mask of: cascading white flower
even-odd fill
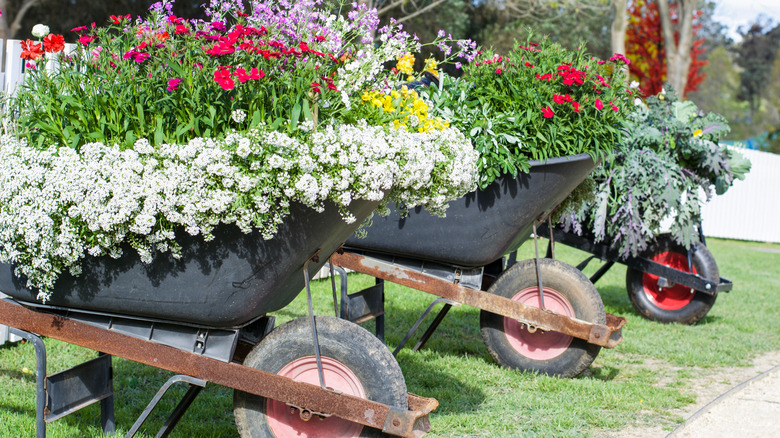
[[[409,207],[422,205],[434,213],[442,213],[448,201],[475,189],[477,155],[468,139],[454,128],[420,134],[369,125],[363,121],[353,125],[322,125],[303,140],[264,128],[228,135],[224,140],[197,138],[185,144],[166,144],[155,147],[143,138],[127,149],[95,143],[83,145],[79,151],[66,147],[40,150],[10,135],[0,136],[0,262],[16,264],[16,274],[27,277],[27,286],[40,290],[39,298],[46,300],[59,274],[66,271],[78,276],[82,259],[88,256],[122,256],[121,244],[129,241],[144,262],[150,260],[155,251],[170,251],[175,256],[181,252],[173,237],[175,228],[211,240],[213,227],[221,223],[234,223],[245,233],[257,228],[267,240],[273,237],[292,203],[301,203],[320,211],[328,201],[338,206],[345,222],[356,220],[348,208],[355,199],[394,201]]]

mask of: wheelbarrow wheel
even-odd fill
[[[383,343],[360,326],[341,319],[330,317],[316,317],[316,321],[325,386],[350,395],[361,397],[403,409],[408,409],[408,399],[405,381],[398,363]],[[381,431],[335,417],[322,418],[316,415],[307,421],[301,419],[299,411],[291,408],[284,403],[239,391],[234,391],[234,417],[241,438],[276,437],[367,437],[384,436]],[[313,345],[311,329],[308,317],[294,320],[276,328],[257,345],[253,348],[244,361],[244,365],[285,376],[296,380],[319,385],[319,376]]]
[[[626,286],[629,297],[635,309],[644,317],[650,320],[666,323],[694,324],[706,315],[714,304],[717,296],[701,292],[682,285],[676,284],[669,287],[660,287],[658,283],[659,277],[628,267],[626,275]],[[687,259],[687,250],[681,245],[675,242],[670,235],[664,234],[659,236],[642,256],[658,263],[686,272],[690,272]],[[720,277],[716,261],[705,245],[698,242],[693,245],[691,255],[693,272],[708,280],[718,282]]]
[[[537,330],[516,320],[491,313],[483,310],[480,317],[481,333],[488,350],[497,363],[508,368],[568,378],[580,375],[593,361],[602,347],[562,333]],[[593,284],[577,269],[560,261],[549,259],[539,259],[542,279],[545,309],[592,323],[606,324],[606,315],[601,298]],[[535,259],[520,262],[507,269],[487,291],[535,307],[540,307],[540,298],[538,288]]]

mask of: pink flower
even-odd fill
[[[84,35],[79,38],[79,42],[85,45],[87,45],[95,39],[92,36],[88,35]]]
[[[225,90],[231,90],[235,87],[235,83],[232,78],[232,75],[230,71],[230,67],[224,66],[220,66],[214,73],[214,80]]]
[[[543,117],[548,118],[552,118],[554,115],[555,114],[548,104],[542,111],[542,113]]]
[[[166,89],[169,91],[172,91],[177,89],[179,85],[182,80],[179,78],[173,78],[168,81],[168,85]]]
[[[630,60],[625,57],[625,56],[621,54],[616,53],[611,57],[608,59],[611,61],[620,61],[627,65],[631,64],[630,63]]]
[[[258,80],[265,76],[265,73],[257,68],[252,68],[248,74],[244,68],[237,68],[234,75],[238,78],[239,82],[244,83],[250,80]]]
[[[502,67],[501,69],[500,67],[496,69],[495,72],[495,73],[500,75],[502,72]]]
[[[79,32],[87,29],[87,26],[81,26],[71,29],[72,32]]]
[[[619,111],[619,108],[613,104],[612,103],[611,109],[614,111]]]
[[[595,107],[597,110],[601,110],[603,109],[603,105],[602,101],[598,98],[596,98],[595,103]]]

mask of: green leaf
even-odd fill
[[[302,109],[300,103],[296,103],[293,107],[292,109],[290,121],[290,129],[294,131],[297,127],[301,112]]]

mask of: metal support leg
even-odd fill
[[[438,303],[445,303],[444,308],[439,313],[436,318],[429,327],[424,336],[428,336],[424,339],[427,340],[439,324],[451,306],[460,304],[445,298],[438,298],[434,300],[422,314],[393,352],[394,357],[399,352],[408,341],[416,330],[417,330],[424,319]],[[418,345],[415,347],[415,351],[422,347],[418,341]]]
[[[105,434],[114,433],[116,429],[115,420],[114,397],[112,395],[100,401],[101,417],[101,426]],[[109,379],[110,390],[113,394],[113,375]],[[99,356],[108,356],[104,353],[99,353]]]
[[[544,296],[542,279],[538,246],[538,236],[536,226],[536,222],[533,222],[533,231],[534,237],[535,255],[536,269],[538,285],[538,290],[540,298],[540,309],[545,310]]]
[[[595,284],[614,264],[614,262],[612,261],[607,261],[604,265],[599,268],[590,279],[591,283]]]
[[[177,423],[194,399],[205,386],[207,381],[184,375],[175,375],[170,378],[160,389],[143,412],[136,421],[124,438],[133,438],[140,428],[147,419],[153,410],[165,394],[175,383],[180,381],[188,383],[190,387],[188,391],[158,433],[156,437],[166,437]]]
[[[307,295],[308,308],[310,323],[313,339],[314,349],[317,366],[320,385],[321,389],[326,389],[319,345],[315,317],[314,319],[313,307],[308,270],[308,259],[303,266],[303,273]]]
[[[33,344],[36,356],[36,438],[46,438],[45,408],[46,402],[45,380],[47,375],[46,352],[45,346],[42,340],[38,335],[13,328],[9,328],[11,333],[27,340]]]

